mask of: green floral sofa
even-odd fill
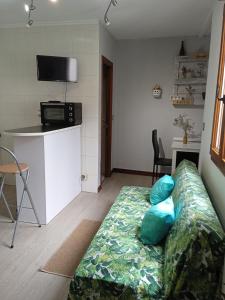
[[[159,246],[145,246],[138,240],[137,235],[144,213],[149,207],[149,189],[141,187],[124,187],[120,193],[76,271],[71,282],[68,299],[73,300],[102,299],[107,300],[122,299],[126,300],[133,299],[160,300],[164,299],[179,300],[211,300],[219,298],[219,293],[225,247],[225,235],[210,201],[204,186],[196,168],[191,162],[183,161],[176,170],[174,175],[175,185],[172,195],[175,206],[176,220],[166,239]]]

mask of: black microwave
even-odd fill
[[[82,104],[80,103],[65,102],[55,101],[50,101],[48,102],[42,102],[40,103],[41,113],[41,121],[44,126],[47,125],[63,125],[69,126],[80,125],[82,122]]]

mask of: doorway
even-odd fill
[[[103,182],[105,177],[111,177],[111,159],[112,137],[112,108],[113,86],[113,63],[106,58],[102,56],[102,79],[101,112],[101,183]]]

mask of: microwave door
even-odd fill
[[[64,106],[47,106],[45,107],[44,108],[44,117],[45,123],[56,124],[64,124],[65,120],[65,111]]]

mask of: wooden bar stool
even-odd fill
[[[11,219],[14,221],[9,207],[5,196],[3,192],[3,189],[5,181],[5,177],[7,174],[20,175],[23,185],[23,189],[17,213],[17,217],[15,223],[12,240],[11,247],[12,249],[14,246],[14,241],[20,214],[21,213],[22,205],[24,197],[24,193],[26,192],[30,201],[33,210],[39,227],[41,227],[41,226],[35,207],[30,191],[29,191],[27,183],[29,175],[29,168],[27,164],[23,163],[19,163],[14,153],[8,149],[4,147],[0,146],[0,150],[2,150],[8,153],[14,161],[14,163],[0,165],[0,174],[2,174],[1,182],[0,187],[0,200],[2,196],[4,202],[6,206]]]

